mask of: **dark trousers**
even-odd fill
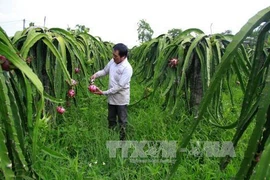
[[[114,105],[108,104],[108,122],[109,128],[113,129],[114,128],[117,126],[117,122],[120,126],[120,140],[124,140],[126,135],[126,129],[128,113],[127,112],[127,105]]]

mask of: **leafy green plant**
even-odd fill
[[[213,78],[200,106],[198,118],[194,122],[190,132],[183,140],[179,148],[185,148],[190,140],[199,123],[203,118],[205,116],[213,96],[220,84],[221,80],[233,62],[238,49],[243,41],[253,29],[262,23],[266,23],[265,24],[259,34],[255,52],[252,60],[251,71],[249,75],[249,81],[246,89],[240,116],[238,120],[238,125],[236,134],[240,133],[242,135],[246,128],[245,126],[249,126],[251,120],[256,116],[256,123],[252,134],[250,137],[247,149],[239,170],[236,175],[236,179],[242,179],[250,177],[254,167],[251,163],[256,156],[255,155],[258,149],[264,150],[264,144],[261,148],[258,144],[262,138],[266,140],[269,136],[269,134],[262,133],[270,127],[266,126],[268,120],[269,96],[268,98],[269,90],[268,79],[269,55],[265,56],[263,49],[263,45],[264,41],[259,41],[264,39],[266,34],[269,30],[269,24],[268,22],[270,14],[270,7],[264,9],[250,19],[234,37],[232,41],[226,49],[225,53],[222,57],[221,62],[216,71]],[[179,150],[177,156],[177,161],[172,168],[169,177],[174,173],[179,165],[181,158],[181,154]],[[257,108],[257,111],[252,111]],[[251,118],[244,118],[248,116]]]
[[[14,70],[4,71],[0,67],[0,87],[1,91],[0,95],[0,99],[3,104],[0,109],[0,131],[1,151],[0,149],[1,157],[1,168],[6,179],[14,179],[16,176],[21,178],[25,176],[35,177],[35,173],[30,165],[35,161],[35,159],[37,152],[37,139],[36,139],[38,131],[36,123],[40,118],[45,117],[44,110],[44,98],[43,91],[44,91],[42,83],[20,55],[19,51],[15,48],[5,33],[3,29],[0,29],[0,54],[7,58],[17,69]],[[34,96],[38,97],[35,101]]]

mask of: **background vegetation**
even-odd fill
[[[116,158],[110,158],[106,142],[119,139],[118,131],[107,130],[107,106],[106,97],[95,96],[88,91],[89,78],[92,73],[104,67],[111,57],[112,42],[103,42],[101,38],[92,36],[86,26],[78,25],[75,29],[45,28],[32,25],[23,31],[19,31],[12,37],[8,37],[3,29],[0,29],[0,90],[0,157],[0,178],[5,179],[167,179],[268,179],[270,172],[269,168],[270,100],[269,46],[270,6],[260,11],[248,21],[237,34],[231,35],[229,30],[223,33],[206,35],[199,29],[173,29],[155,38],[152,38],[153,30],[144,19],[138,23],[138,37],[142,44],[131,49],[129,59],[134,69],[134,75],[131,82],[131,102],[129,109],[128,141],[177,141],[176,157],[167,163],[135,163],[126,158],[118,150]],[[208,156],[206,151],[198,142],[232,142],[235,157],[228,156],[216,157]],[[108,78],[94,82],[103,89],[107,88]],[[71,94],[72,89],[76,94]]]

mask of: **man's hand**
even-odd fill
[[[96,74],[92,75],[89,81],[90,84],[94,84],[94,82],[96,78]]]
[[[92,93],[99,95],[103,95],[102,89],[101,91],[98,87],[97,87],[95,92]]]
[[[93,80],[97,79],[96,78],[96,74],[93,74],[90,79]]]

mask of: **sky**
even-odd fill
[[[270,6],[270,0],[176,0],[76,0],[72,1],[64,0],[0,0],[0,25],[6,32],[11,37],[15,32],[23,29],[23,19],[25,19],[25,24],[27,28],[30,22],[34,22],[38,26],[50,28],[55,27],[66,29],[67,27],[74,28],[77,24],[86,26],[90,28],[90,35],[98,36],[104,41],[109,41],[115,43],[125,43],[129,48],[139,44],[137,30],[139,21],[143,19],[147,22],[154,31],[153,38],[165,33],[174,28],[185,30],[191,28],[200,28],[205,34],[216,33],[220,33],[226,30],[232,30],[233,34],[237,33],[246,22],[261,10]]]

